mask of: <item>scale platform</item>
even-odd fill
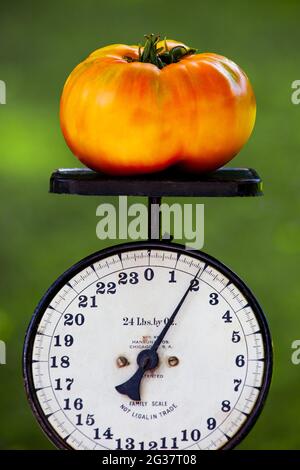
[[[162,172],[144,175],[123,177],[117,176],[112,176],[102,173],[95,172],[86,168],[78,169],[58,169],[52,173],[50,181],[50,192],[60,194],[107,196],[125,195],[130,196],[146,196],[150,198],[157,198],[169,196],[184,197],[246,197],[262,195],[262,180],[254,169],[246,168],[221,168],[213,172],[198,175],[186,173],[174,168]]]

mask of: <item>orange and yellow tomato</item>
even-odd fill
[[[98,49],[90,55],[72,71],[65,84],[60,102],[60,121],[63,134],[69,147],[82,163],[95,170],[117,175],[128,175],[159,171],[176,164],[188,171],[199,172],[214,170],[229,161],[239,152],[250,136],[255,123],[256,107],[255,95],[248,78],[241,68],[229,59],[214,53],[189,53],[189,47],[175,40],[158,41],[155,47],[161,56],[171,50],[184,51],[179,59],[160,68],[154,63],[140,61],[143,47],[115,44]]]

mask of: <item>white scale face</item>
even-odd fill
[[[63,276],[59,286],[43,300],[28,333],[25,372],[29,378],[27,389],[35,411],[51,439],[60,447],[97,450],[195,450],[230,448],[238,435],[244,432],[253,416],[265,387],[266,375],[266,339],[255,303],[242,293],[236,277],[230,279],[230,273],[216,267],[216,262],[209,258],[203,259],[176,247],[131,248],[127,247],[105,256],[99,253],[98,260],[85,264],[80,272]],[[156,368],[145,370],[140,380],[140,400],[135,400],[116,390],[116,386],[125,383],[138,371],[137,357],[140,352],[151,348],[188,288],[188,293],[176,316],[157,349],[159,362]]]

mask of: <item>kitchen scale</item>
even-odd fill
[[[259,304],[245,283],[225,265],[203,252],[190,250],[171,241],[150,239],[154,222],[149,209],[149,240],[122,244],[99,251],[76,263],[55,281],[38,304],[27,332],[23,359],[25,386],[32,410],[42,428],[53,443],[60,449],[168,451],[233,449],[249,432],[262,410],[270,385],[272,369],[272,346],[267,322]],[[206,175],[186,175],[174,170],[138,177],[111,177],[86,169],[56,170],[51,177],[50,193],[107,196],[123,195],[148,197],[149,205],[159,204],[164,196],[222,197],[261,196],[262,183],[256,172],[250,169],[223,168]]]

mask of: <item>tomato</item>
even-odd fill
[[[95,170],[117,175],[126,175],[160,171],[174,164],[194,172],[210,171],[222,166],[236,155],[249,138],[255,122],[256,108],[255,96],[248,78],[238,65],[223,56],[212,53],[200,53],[179,42],[171,40],[160,41],[158,36],[149,35],[144,47],[115,44],[98,49],[72,71],[65,84],[61,98],[60,117],[62,132],[69,147],[82,163]]]

